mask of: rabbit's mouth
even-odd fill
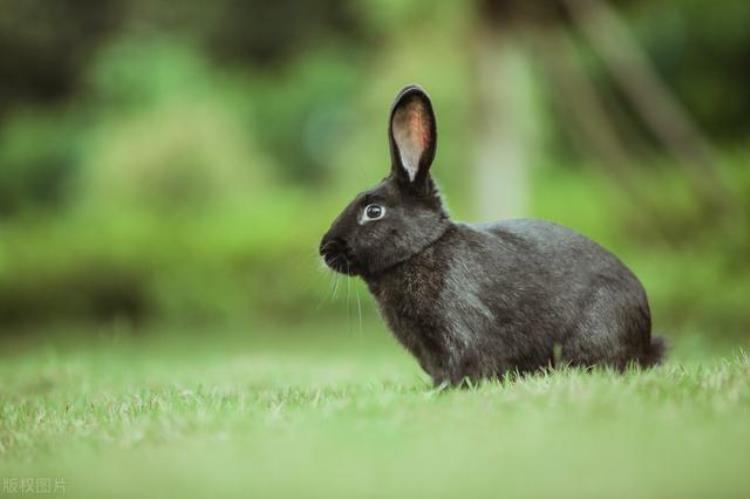
[[[332,240],[324,241],[320,247],[320,253],[326,265],[333,270],[340,273],[351,276],[360,274],[361,270],[358,265],[351,249],[342,239],[337,238]]]

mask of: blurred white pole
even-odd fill
[[[486,220],[524,216],[529,213],[529,168],[533,138],[533,128],[535,113],[529,63],[511,35],[487,27],[476,29],[475,48],[477,78],[476,85],[477,99],[475,141],[476,166],[475,181],[475,203],[477,215]]]

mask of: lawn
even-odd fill
[[[710,352],[699,341],[677,340],[671,361],[655,370],[624,374],[563,370],[503,383],[488,383],[466,390],[433,390],[413,360],[402,352],[379,323],[361,325],[349,323],[314,326],[229,327],[182,330],[173,327],[134,335],[112,328],[84,332],[73,327],[1,341],[0,380],[0,495],[31,495],[20,487],[49,485],[71,497],[180,497],[194,494],[209,497],[540,497],[750,497],[750,356],[737,346]]]

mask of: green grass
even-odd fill
[[[656,370],[623,374],[564,370],[505,383],[486,383],[473,389],[437,391],[380,325],[334,325],[314,327],[274,327],[227,331],[170,331],[138,337],[109,330],[92,335],[64,329],[0,342],[0,477],[7,478],[63,477],[66,495],[74,497],[187,497],[420,497],[748,497],[750,485],[750,357],[739,349],[709,354],[701,344],[678,342],[672,360]]]

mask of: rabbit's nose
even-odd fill
[[[319,254],[324,257],[332,248],[335,244],[334,240],[330,238],[327,233],[322,239],[319,248]]]
[[[339,238],[331,238],[326,235],[321,242],[319,250],[320,255],[323,256],[339,253],[343,251],[346,247],[343,241]]]

